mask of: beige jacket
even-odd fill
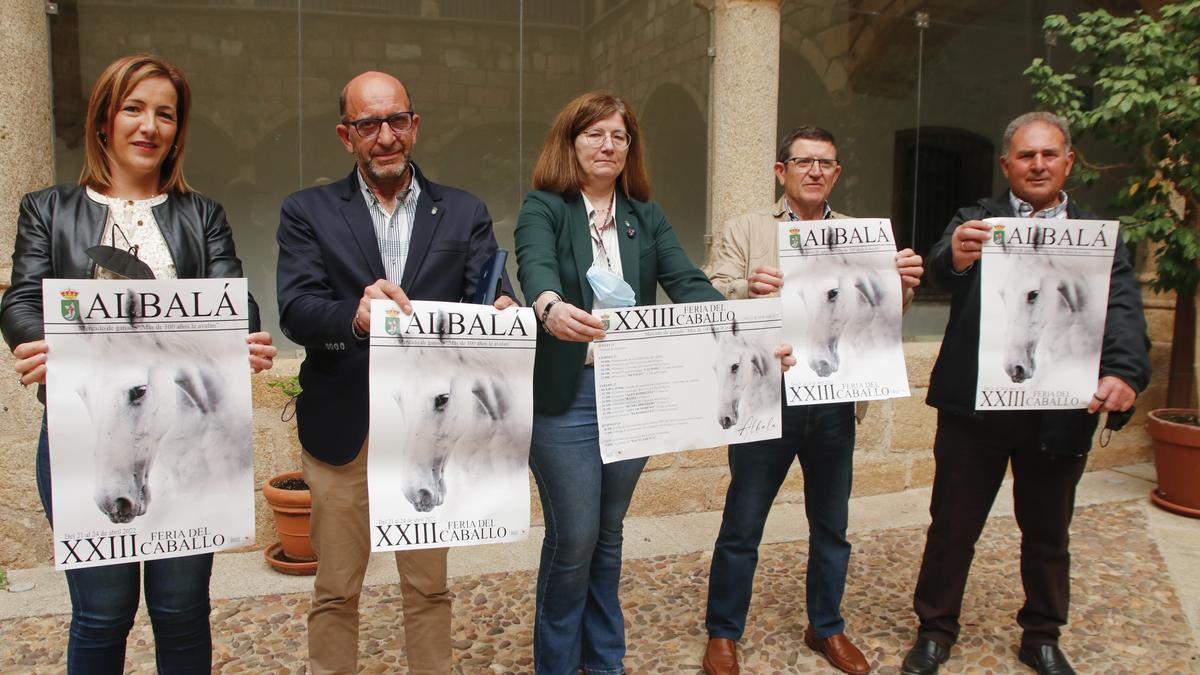
[[[785,197],[781,197],[773,207],[753,210],[726,221],[720,240],[715,248],[706,271],[714,287],[729,299],[745,299],[749,298],[747,279],[755,268],[762,266],[779,267],[778,242],[778,223],[787,220]],[[856,402],[856,418],[861,422],[866,413],[867,401]],[[914,295],[913,289],[905,289],[903,310],[907,312]],[[831,218],[850,218],[834,211]]]

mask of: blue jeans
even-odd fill
[[[763,530],[773,501],[785,479],[793,459],[798,459],[804,476],[805,509],[809,527],[809,547],[806,584],[806,612],[815,634],[819,639],[844,632],[845,624],[840,611],[851,548],[846,536],[855,433],[854,406],[851,402],[783,408],[783,438],[729,446],[730,479],[720,532],[716,542],[710,573],[706,625],[710,637],[739,640],[744,631]]]
[[[567,411],[560,415],[534,414],[530,465],[537,482],[546,525],[537,582],[534,639],[534,669],[539,674],[574,675],[581,669],[590,674],[622,674],[625,652],[624,620],[618,597],[623,537],[623,521],[646,458],[634,459],[605,465],[601,462],[595,403],[594,369],[584,367],[576,397]]]
[[[207,673],[211,671],[212,645],[209,621],[209,581],[213,560],[213,553],[149,561],[145,562],[144,581],[147,607],[155,638],[157,669],[159,673]],[[139,605],[141,563],[129,563],[65,571],[72,604],[72,614],[67,651],[68,673],[118,674],[124,672],[126,641]],[[49,450],[46,422],[44,417],[37,452],[36,469],[38,490],[47,518],[53,523]]]

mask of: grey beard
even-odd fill
[[[405,161],[401,166],[394,170],[377,171],[369,161],[366,168],[370,177],[378,181],[385,181],[403,178],[409,167],[409,162]]]

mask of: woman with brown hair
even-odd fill
[[[628,103],[607,92],[588,92],[569,102],[555,118],[533,173],[533,188],[524,201],[515,231],[520,282],[540,322],[534,377],[535,412],[530,464],[539,488],[546,526],[537,583],[534,640],[535,671],[557,675],[624,673],[625,644],[623,618],[618,596],[623,521],[646,458],[603,464],[600,457],[590,341],[604,336],[602,324],[589,312],[594,308],[654,303],[659,283],[673,302],[720,301],[724,299],[687,257],[660,208],[652,202],[637,118]],[[795,362],[785,344],[776,352],[787,366]]]
[[[0,305],[0,330],[16,359],[14,367],[23,385],[38,384],[42,402],[49,354],[43,331],[41,285],[44,278],[187,278],[242,277],[242,269],[223,207],[191,190],[182,173],[191,103],[190,89],[181,71],[155,56],[135,55],[117,59],[103,71],[91,92],[85,130],[85,163],[77,185],[59,185],[25,195],[20,204],[11,283]],[[119,673],[124,671],[125,645],[138,608],[143,570],[146,602],[155,637],[158,671],[209,673],[212,653],[208,589],[213,553],[133,563],[69,570],[66,574],[73,607],[67,655],[69,673]],[[271,368],[276,351],[267,332],[258,332],[258,307],[249,297],[251,332],[247,337],[249,364],[254,371]],[[52,521],[49,446],[44,416],[37,454],[37,486],[48,519]],[[132,253],[121,265],[90,259],[87,248],[107,243]]]

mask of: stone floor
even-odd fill
[[[1118,493],[1109,500],[1080,506],[1073,527],[1072,622],[1064,634],[1063,647],[1081,673],[1200,673],[1200,653],[1191,600],[1181,603],[1181,575],[1196,580],[1197,560],[1167,564],[1150,521],[1161,517],[1143,498],[1121,500]],[[710,552],[706,548],[627,559],[622,586],[629,646],[626,664],[632,673],[697,673],[704,644],[703,609]],[[913,638],[911,594],[925,536],[923,523],[889,527],[884,523],[852,535],[854,549],[844,606],[849,632],[880,674],[897,673],[902,653]],[[943,673],[1029,672],[1015,660],[1018,630],[1013,620],[1022,598],[1015,558],[1019,534],[1001,504],[980,541],[962,616],[963,635]],[[456,673],[530,673],[533,568],[456,576],[454,638]],[[807,542],[775,535],[780,541],[763,546],[748,630],[742,642],[744,673],[830,672],[828,665],[804,646],[803,564]],[[221,672],[304,672],[306,592],[292,592],[217,599],[213,607],[214,667]],[[63,672],[67,619],[63,614],[13,616],[0,620],[0,672]],[[403,672],[403,632],[400,627],[401,601],[395,584],[381,583],[364,589],[360,664],[365,673]],[[139,619],[129,643],[130,672],[153,672],[153,640],[144,616]],[[644,553],[653,549],[652,537],[635,534],[632,548]],[[1200,531],[1184,521],[1182,531],[1193,537]]]

